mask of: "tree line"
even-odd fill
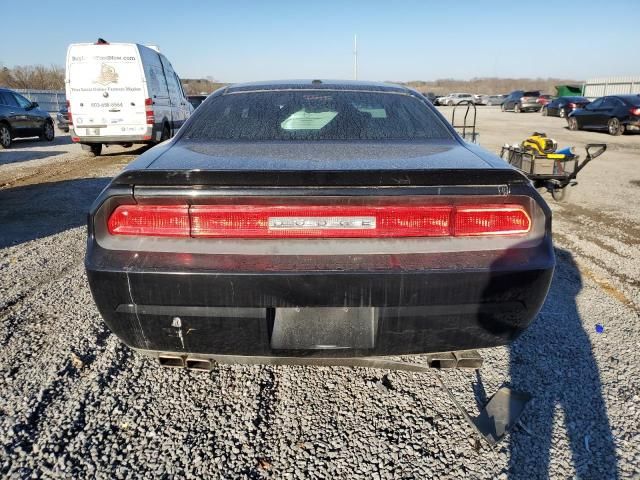
[[[492,94],[507,94],[515,90],[523,90],[528,91],[535,90],[539,90],[545,93],[552,94],[556,94],[555,85],[582,85],[583,81],[571,79],[551,78],[500,78],[490,77],[488,78],[473,78],[469,80],[445,79],[440,79],[432,81],[413,81],[404,83],[405,85],[418,90],[424,93],[431,92],[437,95],[445,95],[451,93]]]
[[[64,90],[64,82],[65,72],[63,67],[53,65],[49,66],[39,65],[25,65],[10,68],[6,67],[0,67],[0,86],[17,89],[52,90]]]
[[[473,78],[469,80],[443,79],[428,81],[394,82],[403,84],[424,92],[432,92],[438,95],[443,95],[454,92],[489,94],[505,94],[515,90],[540,90],[546,93],[555,94],[555,85],[581,85],[582,81],[554,78]],[[48,66],[40,65],[24,65],[11,68],[0,66],[0,86],[19,89],[50,90],[64,90],[64,80],[65,72],[63,67],[55,65]],[[225,85],[211,77],[201,79],[182,79],[183,89],[188,94],[208,94]]]

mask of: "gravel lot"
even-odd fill
[[[106,329],[92,301],[83,269],[85,212],[100,190],[136,153],[135,149],[109,148],[107,157],[87,158],[64,135],[51,144],[17,140],[12,150],[0,151],[0,415],[0,474],[12,478],[66,477],[71,478],[501,478],[640,478],[640,287],[640,168],[640,135],[612,137],[602,133],[567,132],[564,120],[532,114],[501,113],[494,107],[479,108],[480,143],[494,152],[505,142],[514,143],[534,131],[545,131],[563,146],[607,141],[610,150],[584,170],[567,204],[553,204],[558,265],[550,295],[536,323],[512,347],[484,350],[485,366],[478,372],[444,372],[442,377],[469,409],[474,409],[504,383],[534,396],[515,431],[494,449],[478,441],[438,385],[435,376],[357,368],[240,366],[218,366],[210,374],[164,369],[127,349]],[[604,327],[604,333],[596,333],[596,323]],[[402,360],[420,363],[420,357]]]

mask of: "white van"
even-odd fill
[[[186,97],[180,81],[167,58],[154,47],[128,43],[109,43],[100,39],[94,44],[70,44],[67,54],[65,83],[72,141],[79,142],[86,151],[93,155],[99,155],[104,144],[118,144],[126,146],[136,143],[157,143],[172,137],[194,110]]]

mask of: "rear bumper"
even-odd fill
[[[631,118],[627,120],[622,122],[629,130],[636,130],[640,129],[640,118]]]
[[[481,348],[507,344],[527,328],[541,307],[550,283],[555,263],[551,241],[547,235],[537,247],[467,254],[373,255],[369,256],[319,257],[316,266],[309,258],[145,253],[106,250],[90,240],[86,261],[89,283],[100,312],[113,332],[132,348],[153,352],[184,354],[302,357],[352,357],[426,353]]]
[[[542,109],[542,105],[537,103],[521,103],[521,107],[519,107],[523,110],[527,110],[538,111]]]
[[[106,135],[94,136],[78,135],[75,129],[70,126],[70,132],[74,142],[83,143],[117,144],[130,143],[151,143],[155,142],[153,133],[154,129],[150,126],[143,135]]]

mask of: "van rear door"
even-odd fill
[[[87,45],[70,45],[67,61],[67,97],[69,99],[75,133],[80,137],[87,136],[144,136],[147,129],[145,111],[146,85],[138,48],[135,44]]]

